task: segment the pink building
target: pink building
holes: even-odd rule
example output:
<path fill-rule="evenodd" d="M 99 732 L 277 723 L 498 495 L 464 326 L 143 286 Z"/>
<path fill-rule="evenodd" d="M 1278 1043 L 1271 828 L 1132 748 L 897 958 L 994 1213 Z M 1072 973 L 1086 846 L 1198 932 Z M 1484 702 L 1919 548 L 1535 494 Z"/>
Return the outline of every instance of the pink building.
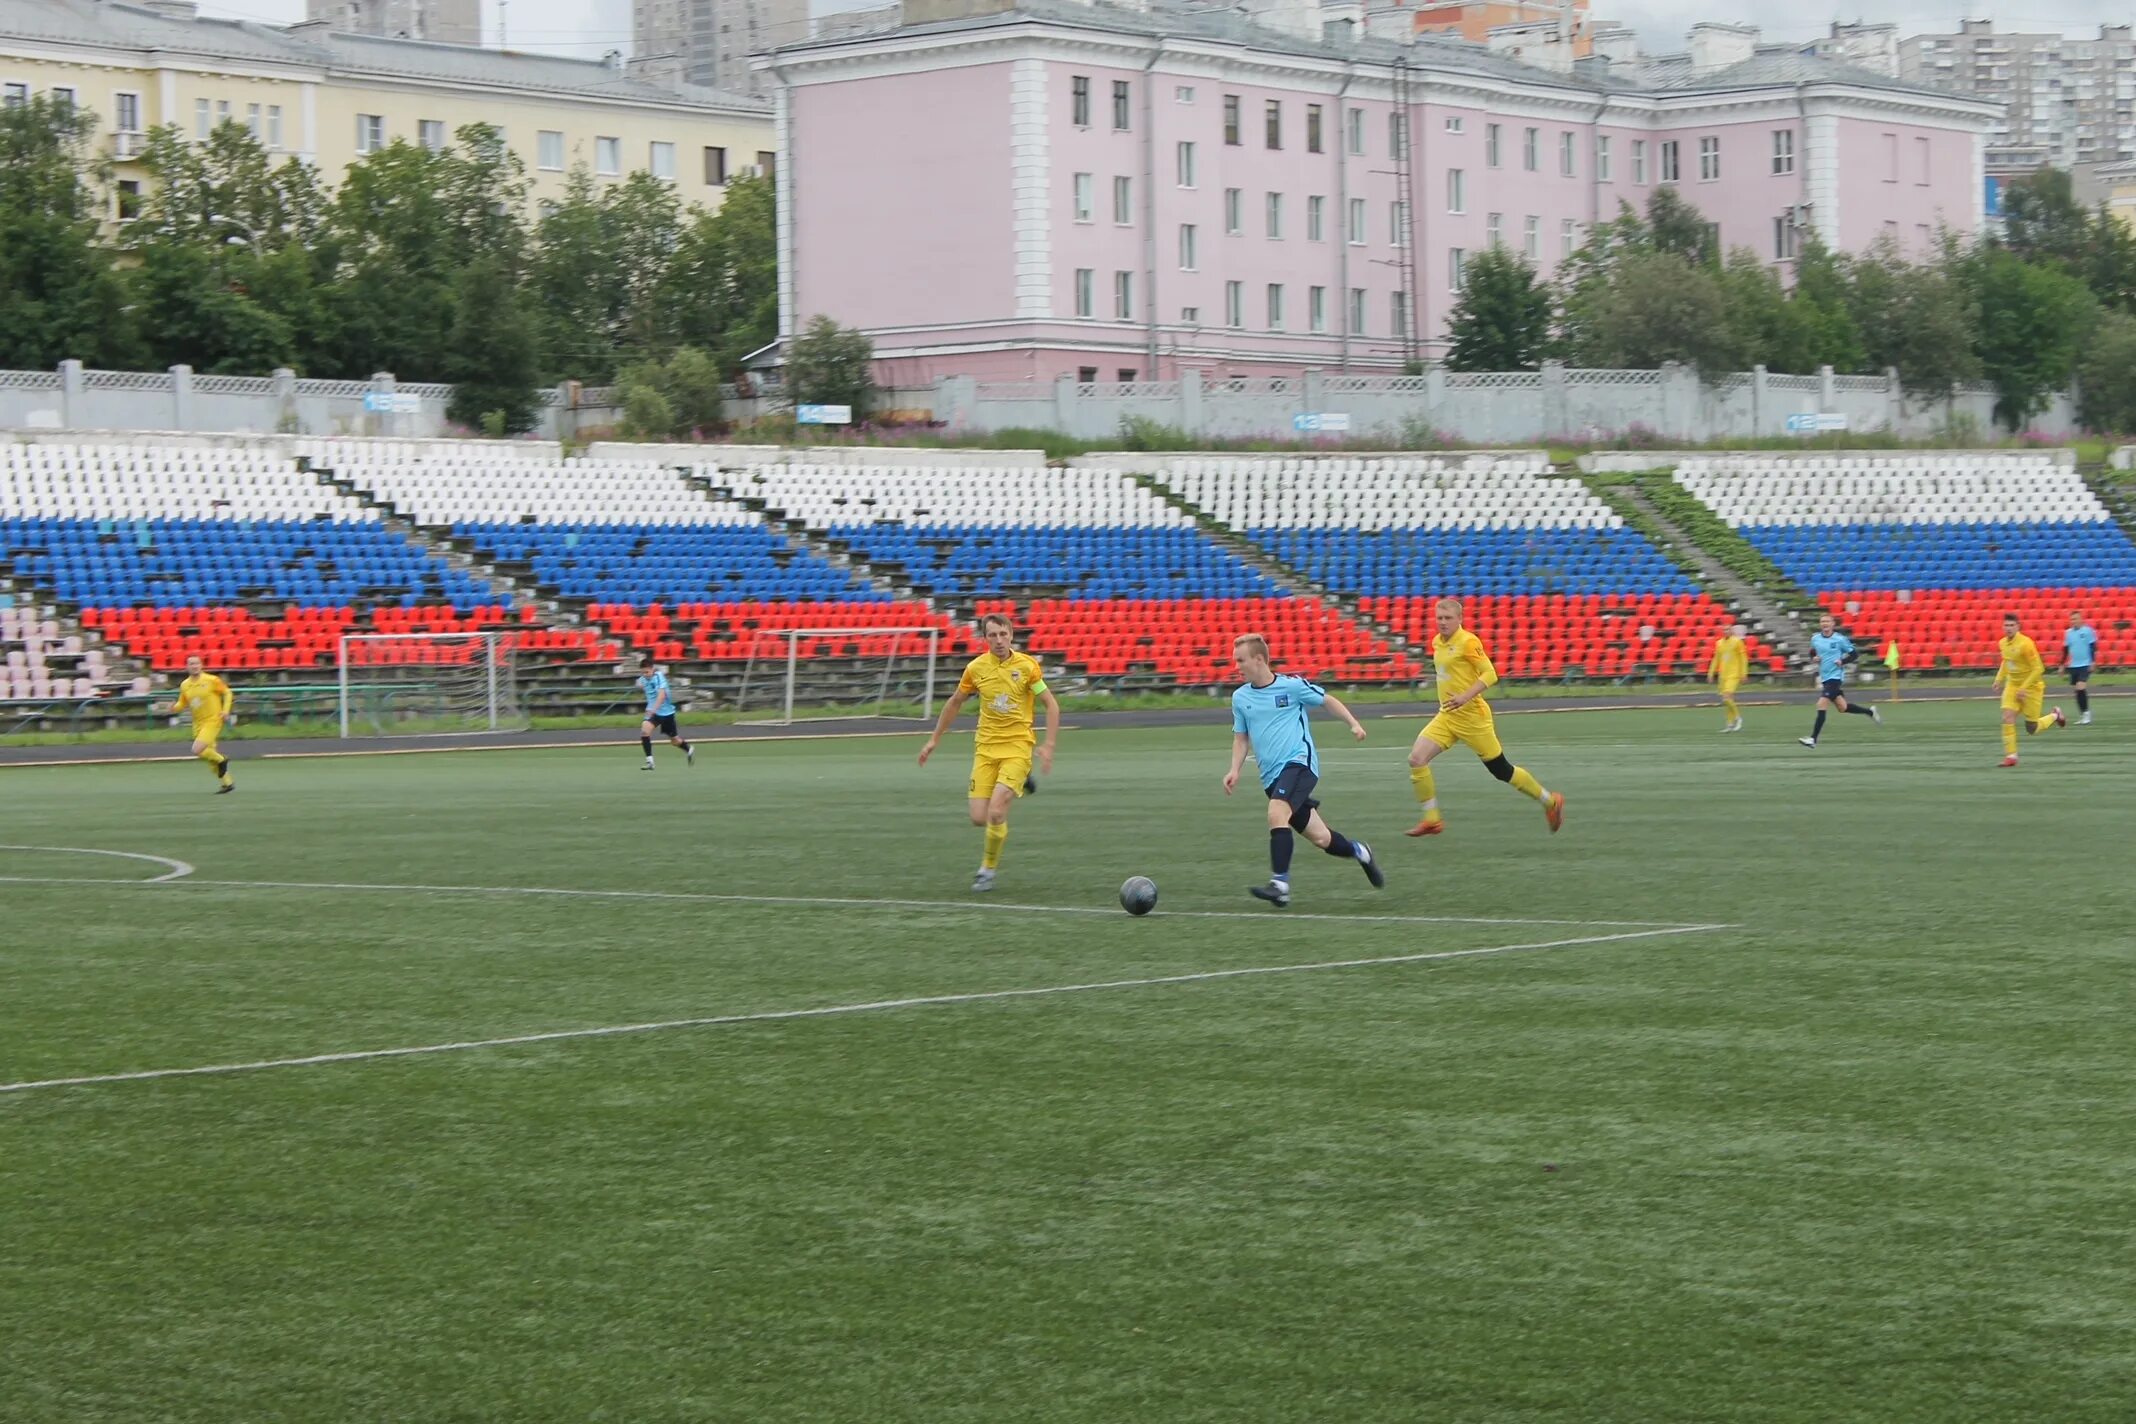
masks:
<path fill-rule="evenodd" d="M 1019 8 L 784 49 L 765 61 L 777 102 L 782 333 L 820 313 L 870 331 L 888 384 L 918 385 L 949 374 L 994 381 L 1290 374 L 1309 368 L 1385 371 L 1443 350 L 1446 320 L 1466 259 L 1498 241 L 1549 273 L 1584 240 L 1588 226 L 1670 183 L 1718 225 L 1720 240 L 1786 268 L 1805 229 L 1836 249 L 1860 249 L 1884 235 L 1921 252 L 1941 225 L 1971 233 L 1981 217 L 1982 145 L 1996 108 L 1725 34 L 1727 48 L 1648 68 L 1643 83 L 1594 58 L 1555 72 L 1455 40 L 1322 40 L 1204 12 L 1094 8 L 1056 0 L 1021 0 Z"/>

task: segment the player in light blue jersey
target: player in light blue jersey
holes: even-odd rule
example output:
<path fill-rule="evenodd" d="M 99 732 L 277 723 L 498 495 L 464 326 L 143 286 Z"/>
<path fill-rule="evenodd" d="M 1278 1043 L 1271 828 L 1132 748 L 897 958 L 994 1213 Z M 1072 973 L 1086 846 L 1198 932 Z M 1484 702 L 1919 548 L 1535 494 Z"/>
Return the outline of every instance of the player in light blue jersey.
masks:
<path fill-rule="evenodd" d="M 1836 707 L 1841 712 L 1868 716 L 1880 725 L 1880 712 L 1872 706 L 1852 702 L 1845 694 L 1846 669 L 1855 659 L 1855 647 L 1850 637 L 1837 631 L 1835 617 L 1828 612 L 1820 617 L 1819 630 L 1810 640 L 1818 662 L 1820 693 L 1812 735 L 1798 739 L 1803 746 L 1815 748 L 1824 728 L 1828 713 Z"/>
<path fill-rule="evenodd" d="M 634 682 L 645 697 L 644 719 L 641 723 L 641 744 L 644 755 L 643 770 L 655 770 L 652 738 L 657 730 L 672 744 L 684 751 L 687 765 L 694 765 L 694 749 L 679 733 L 676 708 L 666 673 L 657 667 L 652 653 L 646 652 L 640 658 L 641 675 Z"/>
<path fill-rule="evenodd" d="M 2092 719 L 2089 709 L 2088 685 L 2096 658 L 2097 631 L 2089 626 L 2082 611 L 2073 611 L 2069 616 L 2069 626 L 2065 633 L 2065 668 L 2068 679 L 2074 691 L 2080 714 L 2077 724 L 2090 726 Z"/>
<path fill-rule="evenodd" d="M 1223 783 L 1225 794 L 1233 793 L 1249 750 L 1254 755 L 1267 798 L 1272 876 L 1266 884 L 1250 887 L 1250 894 L 1281 909 L 1290 905 L 1290 868 L 1296 831 L 1328 854 L 1356 860 L 1375 889 L 1383 887 L 1385 878 L 1369 846 L 1327 826 L 1312 795 L 1317 786 L 1319 761 L 1309 722 L 1310 708 L 1324 706 L 1347 724 L 1354 738 L 1364 740 L 1367 731 L 1343 703 L 1312 682 L 1273 672 L 1268 645 L 1264 637 L 1249 633 L 1236 639 L 1233 657 L 1246 682 L 1232 694 L 1233 744 L 1230 766 Z"/>

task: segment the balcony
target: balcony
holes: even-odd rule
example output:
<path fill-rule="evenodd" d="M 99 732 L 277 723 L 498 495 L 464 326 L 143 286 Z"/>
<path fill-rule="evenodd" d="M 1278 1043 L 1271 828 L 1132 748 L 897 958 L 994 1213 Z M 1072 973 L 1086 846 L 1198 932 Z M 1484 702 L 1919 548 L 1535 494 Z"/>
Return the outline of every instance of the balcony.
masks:
<path fill-rule="evenodd" d="M 120 160 L 137 159 L 146 148 L 146 133 L 138 131 L 116 131 L 111 134 L 113 158 Z"/>

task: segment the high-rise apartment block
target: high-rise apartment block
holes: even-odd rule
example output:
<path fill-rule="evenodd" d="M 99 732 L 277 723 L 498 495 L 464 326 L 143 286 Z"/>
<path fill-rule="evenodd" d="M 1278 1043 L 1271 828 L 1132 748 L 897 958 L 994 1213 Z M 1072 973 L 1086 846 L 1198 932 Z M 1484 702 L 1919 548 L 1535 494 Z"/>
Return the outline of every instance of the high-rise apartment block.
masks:
<path fill-rule="evenodd" d="M 1900 77 L 2003 103 L 2006 113 L 1992 140 L 1994 147 L 2041 150 L 2049 164 L 2072 169 L 2136 158 L 2136 26 L 2102 24 L 2096 38 L 2068 38 L 2059 34 L 1997 33 L 1990 20 L 1967 20 L 1956 33 L 1916 35 L 1899 43 Z"/>
<path fill-rule="evenodd" d="M 805 41 L 811 34 L 807 0 L 632 0 L 633 71 L 644 78 L 663 83 L 683 83 L 739 93 L 757 93 L 761 83 L 750 68 L 750 55 Z"/>
<path fill-rule="evenodd" d="M 482 43 L 480 0 L 307 0 L 307 20 L 315 22 L 323 21 L 339 32 L 386 38 L 413 39 L 471 45 Z"/>

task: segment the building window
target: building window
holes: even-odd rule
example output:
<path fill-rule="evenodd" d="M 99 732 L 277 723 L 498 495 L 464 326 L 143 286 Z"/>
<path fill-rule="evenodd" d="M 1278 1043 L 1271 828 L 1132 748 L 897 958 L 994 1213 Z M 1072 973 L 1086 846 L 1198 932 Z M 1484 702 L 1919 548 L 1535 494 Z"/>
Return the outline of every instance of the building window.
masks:
<path fill-rule="evenodd" d="M 1225 314 L 1227 327 L 1234 329 L 1243 328 L 1243 281 L 1227 281 L 1225 288 Z"/>
<path fill-rule="evenodd" d="M 1097 383 L 1099 375 L 1099 368 L 1090 366 L 1078 367 L 1077 378 L 1079 383 L 1088 385 Z"/>
<path fill-rule="evenodd" d="M 418 122 L 418 142 L 423 149 L 432 153 L 442 152 L 446 145 L 445 128 L 443 121 L 425 119 Z"/>
<path fill-rule="evenodd" d="M 1496 212 L 1487 213 L 1486 230 L 1487 247 L 1495 248 L 1502 245 L 1503 214 Z"/>
<path fill-rule="evenodd" d="M 1529 215 L 1524 218 L 1523 241 L 1524 255 L 1532 262 L 1539 261 L 1540 251 L 1540 218 L 1536 215 Z"/>
<path fill-rule="evenodd" d="M 1389 149 L 1390 157 L 1398 160 L 1408 157 L 1408 134 L 1405 122 L 1405 116 L 1399 111 L 1393 111 L 1388 115 Z"/>
<path fill-rule="evenodd" d="M 675 179 L 675 146 L 672 142 L 653 141 L 649 143 L 648 168 L 653 178 L 671 181 Z"/>
<path fill-rule="evenodd" d="M 1179 264 L 1182 271 L 1197 271 L 1197 227 L 1192 224 L 1182 224 L 1179 228 Z"/>
<path fill-rule="evenodd" d="M 1112 218 L 1116 225 L 1126 226 L 1132 224 L 1132 179 L 1125 175 L 1115 175 L 1112 186 Z"/>
<path fill-rule="evenodd" d="M 776 153 L 769 151 L 757 151 L 755 169 L 756 173 L 768 181 L 776 181 L 777 168 Z"/>
<path fill-rule="evenodd" d="M 372 114 L 357 114 L 356 119 L 356 151 L 360 154 L 368 154 L 383 148 L 385 141 L 385 122 L 383 116 Z"/>
<path fill-rule="evenodd" d="M 537 131 L 537 169 L 560 172 L 564 166 L 564 134 L 560 131 Z M 725 182 L 725 149 L 705 148 L 705 171 L 707 184 L 716 184 Z"/>
<path fill-rule="evenodd" d="M 596 173 L 602 176 L 617 176 L 621 170 L 621 138 L 610 136 L 596 136 Z"/>
<path fill-rule="evenodd" d="M 1898 141 L 1896 134 L 1886 133 L 1882 135 L 1885 164 L 1885 181 L 1894 183 L 1898 182 L 1899 172 Z"/>
<path fill-rule="evenodd" d="M 1190 141 L 1181 141 L 1176 144 L 1176 161 L 1177 183 L 1179 187 L 1190 189 L 1196 187 L 1195 159 L 1195 144 Z"/>
<path fill-rule="evenodd" d="M 703 150 L 704 183 L 709 186 L 724 186 L 728 180 L 727 151 L 724 147 L 706 146 Z M 545 132 L 540 137 L 541 167 L 560 170 L 563 166 L 563 136 L 561 132 Z"/>
<path fill-rule="evenodd" d="M 1265 222 L 1266 236 L 1273 240 L 1280 240 L 1283 235 L 1283 198 L 1281 193 L 1270 192 L 1265 196 Z"/>
<path fill-rule="evenodd" d="M 1612 180 L 1611 161 L 1611 139 L 1607 136 L 1597 135 L 1595 142 L 1595 179 L 1600 182 L 1607 182 Z"/>
<path fill-rule="evenodd" d="M 1228 235 L 1242 235 L 1243 228 L 1242 207 L 1242 190 L 1235 188 L 1226 188 L 1224 196 L 1224 210 L 1225 230 Z"/>
<path fill-rule="evenodd" d="M 1680 145 L 1677 140 L 1663 141 L 1660 146 L 1660 182 L 1675 182 L 1680 180 Z"/>
<path fill-rule="evenodd" d="M 114 95 L 114 130 L 121 133 L 141 133 L 140 110 L 140 95 L 133 92 L 120 92 Z"/>
<path fill-rule="evenodd" d="M 1175 103 L 1186 105 L 1192 105 L 1195 101 L 1196 90 L 1191 86 L 1175 86 Z"/>
<path fill-rule="evenodd" d="M 1086 223 L 1094 220 L 1094 176 L 1087 172 L 1077 172 L 1072 175 L 1073 213 L 1075 222 Z"/>
<path fill-rule="evenodd" d="M 1129 81 L 1115 80 L 1111 86 L 1111 127 L 1115 132 L 1127 131 L 1130 127 L 1130 103 L 1131 87 Z"/>
<path fill-rule="evenodd" d="M 1282 110 L 1281 101 L 1269 100 L 1264 105 L 1264 136 L 1265 148 L 1269 150 L 1280 150 L 1282 146 Z"/>
<path fill-rule="evenodd" d="M 1466 270 L 1466 254 L 1464 249 L 1452 247 L 1449 251 L 1449 281 L 1451 290 L 1458 293 L 1465 288 Z"/>
<path fill-rule="evenodd" d="M 1563 131 L 1560 137 L 1560 166 L 1561 176 L 1571 177 L 1576 175 L 1576 158 L 1575 154 L 1576 136 L 1573 131 Z"/>
<path fill-rule="evenodd" d="M 1720 149 L 1718 136 L 1709 135 L 1700 137 L 1699 147 L 1700 181 L 1714 181 L 1720 177 Z"/>
<path fill-rule="evenodd" d="M 1116 368 L 1116 378 L 1119 383 L 1124 384 L 1132 383 L 1137 379 L 1138 373 L 1137 368 Z"/>
<path fill-rule="evenodd" d="M 537 208 L 539 218 L 544 221 L 554 216 L 561 206 L 554 200 L 545 198 L 539 201 Z"/>
<path fill-rule="evenodd" d="M 1324 224 L 1325 198 L 1320 195 L 1310 195 L 1307 200 L 1306 215 L 1306 237 L 1308 241 L 1317 242 L 1324 240 Z"/>
<path fill-rule="evenodd" d="M 1449 116 L 1444 121 L 1444 131 L 1449 134 L 1459 135 L 1465 133 L 1465 119 L 1461 116 Z"/>
<path fill-rule="evenodd" d="M 1501 125 L 1497 123 L 1487 123 L 1485 127 L 1485 158 L 1487 167 L 1494 169 L 1501 167 Z"/>
<path fill-rule="evenodd" d="M 1074 277 L 1075 303 L 1075 316 L 1082 318 L 1094 317 L 1094 269 L 1076 269 Z"/>
<path fill-rule="evenodd" d="M 1447 212 L 1457 215 L 1465 213 L 1465 173 L 1463 169 L 1453 168 L 1447 170 Z"/>
<path fill-rule="evenodd" d="M 205 141 L 211 132 L 211 107 L 209 99 L 195 99 L 194 114 L 195 139 Z M 358 152 L 367 152 L 371 150 L 363 147 L 364 119 L 373 116 L 358 116 Z"/>
<path fill-rule="evenodd" d="M 1523 143 L 1523 167 L 1525 171 L 1539 171 L 1539 129 L 1527 126 L 1524 130 Z"/>
<path fill-rule="evenodd" d="M 1345 120 L 1346 130 L 1346 148 L 1348 153 L 1354 156 L 1363 155 L 1365 151 L 1365 117 L 1363 109 L 1354 107 L 1346 110 Z"/>
<path fill-rule="evenodd" d="M 1308 104 L 1306 111 L 1306 144 L 1308 153 L 1319 154 L 1324 152 L 1324 113 L 1323 106 L 1318 104 Z"/>
<path fill-rule="evenodd" d="M 129 222 L 137 219 L 141 211 L 141 184 L 139 180 L 123 179 L 117 182 L 115 194 L 115 217 L 118 222 Z"/>
<path fill-rule="evenodd" d="M 1364 335 L 1366 328 L 1366 313 L 1367 293 L 1365 289 L 1353 288 L 1349 290 L 1347 331 L 1353 335 Z"/>
<path fill-rule="evenodd" d="M 1071 78 L 1071 113 L 1072 124 L 1077 127 L 1089 127 L 1091 122 L 1091 82 L 1088 76 L 1076 75 Z"/>
<path fill-rule="evenodd" d="M 1309 286 L 1308 315 L 1309 331 L 1316 333 L 1324 333 L 1327 329 L 1326 295 L 1327 289 L 1323 286 Z"/>
<path fill-rule="evenodd" d="M 1406 336 L 1408 331 L 1408 304 L 1406 292 L 1398 290 L 1391 293 L 1390 310 L 1390 329 L 1396 337 Z M 1455 282 L 1453 290 L 1460 291 L 1465 281 L 1465 250 L 1457 248 L 1450 249 L 1450 273 Z"/>
<path fill-rule="evenodd" d="M 1931 160 L 1932 148 L 1930 139 L 1926 137 L 1916 137 L 1914 142 L 1917 159 L 1917 185 L 1927 185 L 1931 183 Z"/>
<path fill-rule="evenodd" d="M 1241 105 L 1240 96 L 1226 93 L 1223 97 L 1223 141 L 1226 146 L 1238 146 L 1242 143 L 1241 130 Z"/>
<path fill-rule="evenodd" d="M 218 100 L 215 107 L 216 111 L 216 127 L 232 122 L 232 101 L 225 100 Z"/>
<path fill-rule="evenodd" d="M 1284 289 L 1281 283 L 1269 283 L 1266 289 L 1267 319 L 1267 328 L 1271 331 L 1282 331 L 1284 327 Z"/>
<path fill-rule="evenodd" d="M 1632 182 L 1637 185 L 1645 185 L 1648 181 L 1647 142 L 1643 140 L 1633 140 L 1631 145 L 1632 153 Z"/>
<path fill-rule="evenodd" d="M 1795 171 L 1795 134 L 1790 128 L 1772 131 L 1771 173 L 1776 176 L 1789 175 Z"/>
<path fill-rule="evenodd" d="M 1115 319 L 1122 321 L 1133 320 L 1132 290 L 1133 274 L 1129 271 L 1119 270 L 1115 272 L 1114 291 Z"/>
<path fill-rule="evenodd" d="M 17 108 L 27 106 L 29 99 L 29 88 L 26 82 L 10 81 L 0 86 L 0 108 Z"/>
<path fill-rule="evenodd" d="M 1776 261 L 1789 261 L 1797 257 L 1797 231 L 1791 213 L 1776 217 L 1773 221 L 1773 235 L 1774 257 Z"/>
<path fill-rule="evenodd" d="M 271 150 L 280 150 L 283 145 L 282 107 L 278 105 L 268 105 L 266 111 L 266 146 Z"/>
<path fill-rule="evenodd" d="M 1200 323 L 1199 310 L 1197 306 L 1186 306 L 1181 308 L 1180 320 L 1184 324 L 1197 327 Z"/>
<path fill-rule="evenodd" d="M 1349 198 L 1347 221 L 1347 240 L 1352 245 L 1363 245 L 1366 239 L 1366 201 L 1361 198 Z"/>
<path fill-rule="evenodd" d="M 1389 241 L 1392 246 L 1399 248 L 1406 245 L 1409 226 L 1406 201 L 1397 200 L 1390 204 L 1389 214 L 1390 218 Z"/>
<path fill-rule="evenodd" d="M 1574 219 L 1562 219 L 1561 224 L 1561 260 L 1570 260 L 1576 251 L 1577 241 L 1577 225 Z"/>
<path fill-rule="evenodd" d="M 260 140 L 262 133 L 263 118 L 262 105 L 255 103 L 247 104 L 246 115 L 246 131 L 256 142 Z"/>

